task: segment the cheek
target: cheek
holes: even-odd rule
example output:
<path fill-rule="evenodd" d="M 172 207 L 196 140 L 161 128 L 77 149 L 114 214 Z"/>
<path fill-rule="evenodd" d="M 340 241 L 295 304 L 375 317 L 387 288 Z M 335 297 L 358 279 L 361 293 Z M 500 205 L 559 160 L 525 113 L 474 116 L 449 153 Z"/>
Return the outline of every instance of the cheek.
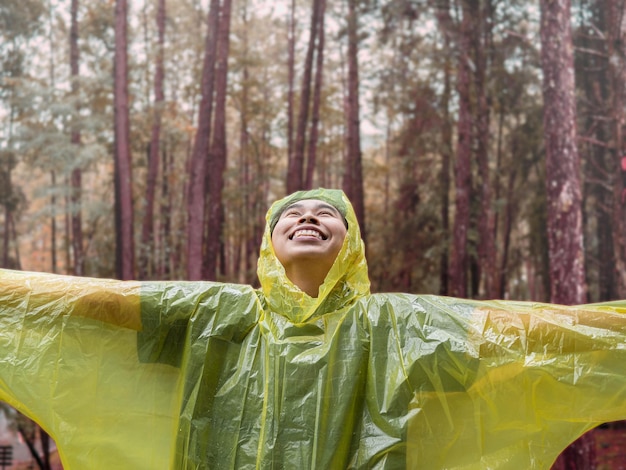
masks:
<path fill-rule="evenodd" d="M 283 261 L 283 247 L 280 241 L 280 238 L 273 235 L 272 234 L 271 240 L 274 253 L 278 259 L 282 264 Z M 276 231 L 273 232 L 276 233 Z"/>

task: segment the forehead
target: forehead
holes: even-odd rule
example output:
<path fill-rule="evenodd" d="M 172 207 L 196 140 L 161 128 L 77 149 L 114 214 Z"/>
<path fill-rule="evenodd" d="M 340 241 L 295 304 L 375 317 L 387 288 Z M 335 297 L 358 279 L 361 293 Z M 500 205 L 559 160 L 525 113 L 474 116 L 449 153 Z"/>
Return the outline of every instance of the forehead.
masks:
<path fill-rule="evenodd" d="M 332 205 L 323 201 L 314 199 L 308 199 L 304 200 L 301 200 L 289 205 L 282 211 L 281 216 L 282 218 L 286 213 L 286 212 L 292 209 L 305 210 L 311 210 L 315 211 L 324 210 L 329 210 L 339 216 L 340 214 L 338 209 Z"/>

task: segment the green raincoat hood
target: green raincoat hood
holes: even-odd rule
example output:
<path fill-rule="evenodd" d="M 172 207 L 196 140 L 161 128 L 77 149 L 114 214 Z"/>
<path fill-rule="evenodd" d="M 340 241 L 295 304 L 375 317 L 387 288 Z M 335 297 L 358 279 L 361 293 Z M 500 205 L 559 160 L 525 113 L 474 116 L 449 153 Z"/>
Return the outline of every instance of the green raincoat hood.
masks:
<path fill-rule="evenodd" d="M 266 226 L 261 248 L 257 271 L 263 293 L 271 310 L 281 314 L 294 323 L 301 323 L 329 312 L 334 311 L 351 304 L 357 299 L 370 294 L 370 285 L 364 247 L 355 213 L 343 190 L 321 189 L 296 192 L 274 203 L 270 208 L 266 216 Z M 333 205 L 344 215 L 348 228 L 342 248 L 319 291 L 318 298 L 312 298 L 301 290 L 288 279 L 282 265 L 275 255 L 271 240 L 271 232 L 281 213 L 291 204 L 304 199 L 318 199 Z"/>

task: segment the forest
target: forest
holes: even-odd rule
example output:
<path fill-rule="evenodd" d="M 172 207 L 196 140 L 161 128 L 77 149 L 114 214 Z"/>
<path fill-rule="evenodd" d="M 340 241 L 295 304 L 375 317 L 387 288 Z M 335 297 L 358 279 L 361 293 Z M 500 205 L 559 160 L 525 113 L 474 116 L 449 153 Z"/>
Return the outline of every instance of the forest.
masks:
<path fill-rule="evenodd" d="M 303 2 L 221 1 L 114 1 L 7 0 L 0 9 L 0 116 L 0 203 L 3 209 L 1 265 L 13 268 L 125 279 L 204 279 L 255 284 L 256 259 L 267 208 L 272 201 L 298 188 L 342 187 L 355 205 L 365 236 L 373 290 L 576 303 L 624 297 L 626 248 L 623 225 L 624 30 L 622 1 L 546 2 L 555 12 L 545 12 L 537 2 L 477 0 Z"/>
<path fill-rule="evenodd" d="M 0 6 L 0 265 L 8 268 L 123 279 L 205 279 L 256 285 L 256 260 L 269 204 L 287 193 L 303 188 L 326 187 L 342 188 L 354 204 L 365 241 L 373 291 L 395 291 L 477 298 L 547 301 L 571 304 L 626 298 L 626 158 L 624 140 L 626 64 L 626 6 L 624 0 L 398 0 L 176 0 L 3 0 Z"/>

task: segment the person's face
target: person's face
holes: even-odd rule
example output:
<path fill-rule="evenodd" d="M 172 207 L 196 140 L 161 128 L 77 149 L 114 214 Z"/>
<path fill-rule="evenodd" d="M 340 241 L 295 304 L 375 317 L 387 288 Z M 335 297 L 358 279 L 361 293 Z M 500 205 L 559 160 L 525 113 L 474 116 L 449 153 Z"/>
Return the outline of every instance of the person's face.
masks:
<path fill-rule="evenodd" d="M 293 263 L 304 262 L 313 262 L 327 265 L 329 270 L 342 247 L 347 231 L 343 217 L 335 207 L 323 201 L 311 199 L 298 201 L 285 209 L 277 222 L 272 234 L 272 242 L 276 256 L 283 266 L 288 270 Z"/>

